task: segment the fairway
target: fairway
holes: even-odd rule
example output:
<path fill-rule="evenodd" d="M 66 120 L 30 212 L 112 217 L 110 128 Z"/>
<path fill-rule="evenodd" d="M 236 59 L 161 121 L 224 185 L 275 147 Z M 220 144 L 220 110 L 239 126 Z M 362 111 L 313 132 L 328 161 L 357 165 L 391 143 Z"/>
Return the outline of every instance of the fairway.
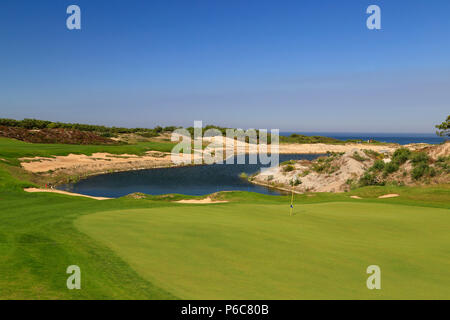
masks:
<path fill-rule="evenodd" d="M 208 205 L 176 205 L 156 208 L 109 211 L 82 216 L 74 222 L 78 229 L 111 249 L 126 262 L 144 279 L 175 296 L 184 299 L 417 299 L 449 298 L 450 294 L 450 234 L 447 229 L 450 224 L 450 213 L 448 209 L 369 202 L 330 202 L 295 205 L 294 216 L 289 216 L 289 207 L 285 204 L 267 204 L 235 203 Z M 370 265 L 380 265 L 382 290 L 368 290 L 366 286 L 366 268 Z"/>

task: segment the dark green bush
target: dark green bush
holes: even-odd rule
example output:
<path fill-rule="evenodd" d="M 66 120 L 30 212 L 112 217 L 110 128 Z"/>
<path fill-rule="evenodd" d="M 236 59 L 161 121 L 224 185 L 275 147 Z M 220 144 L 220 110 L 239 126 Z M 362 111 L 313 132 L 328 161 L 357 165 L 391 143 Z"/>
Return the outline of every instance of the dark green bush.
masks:
<path fill-rule="evenodd" d="M 395 162 L 392 161 L 388 163 L 384 166 L 384 174 L 387 175 L 388 175 L 395 172 L 399 169 L 399 165 Z"/>
<path fill-rule="evenodd" d="M 381 184 L 378 180 L 375 174 L 369 173 L 367 172 L 360 178 L 359 183 L 359 184 L 361 187 L 366 186 L 379 185 Z"/>
<path fill-rule="evenodd" d="M 436 176 L 437 172 L 436 172 L 435 168 L 431 167 L 430 166 L 428 170 L 428 174 L 431 178 L 432 177 Z"/>
<path fill-rule="evenodd" d="M 114 136 L 112 133 L 108 132 L 103 132 L 105 133 L 101 133 L 100 136 L 107 138 L 115 137 Z"/>
<path fill-rule="evenodd" d="M 411 155 L 411 151 L 409 149 L 405 148 L 398 148 L 394 153 L 392 159 L 392 161 L 400 165 L 404 163 L 409 159 Z"/>
<path fill-rule="evenodd" d="M 412 170 L 411 175 L 413 179 L 417 180 L 419 179 L 429 171 L 430 167 L 425 163 L 420 163 Z"/>
<path fill-rule="evenodd" d="M 415 152 L 417 153 L 413 153 L 410 157 L 411 160 L 414 166 L 415 165 L 422 163 L 428 163 L 429 159 L 428 155 L 424 152 Z"/>
<path fill-rule="evenodd" d="M 385 165 L 385 164 L 383 160 L 376 160 L 373 165 L 370 169 L 372 171 L 380 171 L 384 169 Z"/>

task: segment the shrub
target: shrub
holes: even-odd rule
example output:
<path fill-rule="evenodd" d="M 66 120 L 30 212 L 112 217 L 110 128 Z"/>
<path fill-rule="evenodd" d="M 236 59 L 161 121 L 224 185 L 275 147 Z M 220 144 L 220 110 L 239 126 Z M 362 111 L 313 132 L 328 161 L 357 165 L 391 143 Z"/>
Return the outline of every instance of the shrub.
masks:
<path fill-rule="evenodd" d="M 417 153 L 413 153 L 410 158 L 413 164 L 413 165 L 417 165 L 421 163 L 425 163 L 426 164 L 429 160 L 429 159 L 428 155 L 424 152 L 415 152 Z"/>
<path fill-rule="evenodd" d="M 358 182 L 358 181 L 353 180 L 355 179 L 347 179 L 345 183 L 349 186 L 350 189 L 354 189 L 359 187 Z"/>
<path fill-rule="evenodd" d="M 399 167 L 398 163 L 392 161 L 390 162 L 385 164 L 384 169 L 384 174 L 387 175 L 388 175 L 395 172 L 399 169 Z"/>
<path fill-rule="evenodd" d="M 117 136 L 118 135 L 115 135 L 109 132 L 103 132 L 105 133 L 100 133 L 101 138 L 102 137 L 109 138 Z"/>
<path fill-rule="evenodd" d="M 411 175 L 413 179 L 417 180 L 427 173 L 429 171 L 430 167 L 425 163 L 420 163 L 412 170 Z"/>
<path fill-rule="evenodd" d="M 450 156 L 444 157 L 445 156 L 441 156 L 437 159 L 436 163 L 436 167 L 437 166 L 445 171 L 443 172 L 450 172 Z"/>
<path fill-rule="evenodd" d="M 409 149 L 405 148 L 398 148 L 394 153 L 392 159 L 392 161 L 398 163 L 396 164 L 400 165 L 404 163 L 409 159 L 411 155 L 411 151 Z"/>
<path fill-rule="evenodd" d="M 372 174 L 367 172 L 360 178 L 359 182 L 360 186 L 367 186 L 378 185 L 381 183 L 379 183 L 375 174 Z"/>
<path fill-rule="evenodd" d="M 385 165 L 384 161 L 380 160 L 376 160 L 372 167 L 371 166 L 370 170 L 375 171 L 380 171 L 384 169 Z"/>
<path fill-rule="evenodd" d="M 320 173 L 324 172 L 328 169 L 330 165 L 325 163 L 326 164 L 315 163 L 317 164 L 313 164 L 312 169 L 314 171 L 318 173 Z"/>
<path fill-rule="evenodd" d="M 289 164 L 283 167 L 283 172 L 290 172 L 294 170 L 295 168 L 293 165 Z"/>
<path fill-rule="evenodd" d="M 436 176 L 437 172 L 436 172 L 435 168 L 431 167 L 430 166 L 428 170 L 428 174 L 431 178 L 432 177 Z"/>

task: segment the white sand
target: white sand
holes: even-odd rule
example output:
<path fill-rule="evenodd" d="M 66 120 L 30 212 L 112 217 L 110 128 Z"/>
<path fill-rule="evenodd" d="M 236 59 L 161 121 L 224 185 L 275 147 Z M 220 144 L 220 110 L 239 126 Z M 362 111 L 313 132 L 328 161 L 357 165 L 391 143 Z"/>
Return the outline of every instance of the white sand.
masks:
<path fill-rule="evenodd" d="M 53 189 L 49 189 L 29 188 L 25 188 L 24 191 L 32 193 L 39 192 L 46 192 L 62 194 L 66 195 L 84 197 L 89 198 L 97 200 L 107 200 L 112 198 L 101 197 L 97 197 L 85 195 L 74 193 L 64 191 L 60 190 Z"/>
<path fill-rule="evenodd" d="M 388 198 L 399 197 L 399 194 L 387 194 L 385 195 L 380 196 L 377 198 L 381 199 Z"/>
<path fill-rule="evenodd" d="M 197 200 L 199 199 L 195 199 L 183 200 L 175 201 L 176 203 L 193 204 L 203 204 L 220 203 L 226 203 L 229 201 L 218 201 L 212 200 L 212 199 L 208 197 L 208 198 Z"/>

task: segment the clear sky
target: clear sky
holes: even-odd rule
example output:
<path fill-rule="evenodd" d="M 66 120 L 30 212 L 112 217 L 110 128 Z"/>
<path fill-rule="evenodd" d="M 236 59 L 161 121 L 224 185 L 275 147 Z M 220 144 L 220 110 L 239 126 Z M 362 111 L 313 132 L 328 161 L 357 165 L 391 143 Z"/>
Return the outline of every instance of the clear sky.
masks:
<path fill-rule="evenodd" d="M 194 120 L 231 127 L 278 128 L 284 131 L 406 132 L 433 132 L 435 124 L 442 122 L 450 112 L 450 0 L 367 0 L 291 0 L 147 0 L 42 0 L 38 1 L 0 0 L 0 117 L 45 119 L 57 121 L 112 125 L 153 127 L 159 125 L 192 126 Z M 80 5 L 82 15 L 82 30 L 67 30 L 66 25 L 66 8 L 72 4 Z M 381 6 L 382 30 L 367 30 L 365 9 L 372 4 Z"/>

